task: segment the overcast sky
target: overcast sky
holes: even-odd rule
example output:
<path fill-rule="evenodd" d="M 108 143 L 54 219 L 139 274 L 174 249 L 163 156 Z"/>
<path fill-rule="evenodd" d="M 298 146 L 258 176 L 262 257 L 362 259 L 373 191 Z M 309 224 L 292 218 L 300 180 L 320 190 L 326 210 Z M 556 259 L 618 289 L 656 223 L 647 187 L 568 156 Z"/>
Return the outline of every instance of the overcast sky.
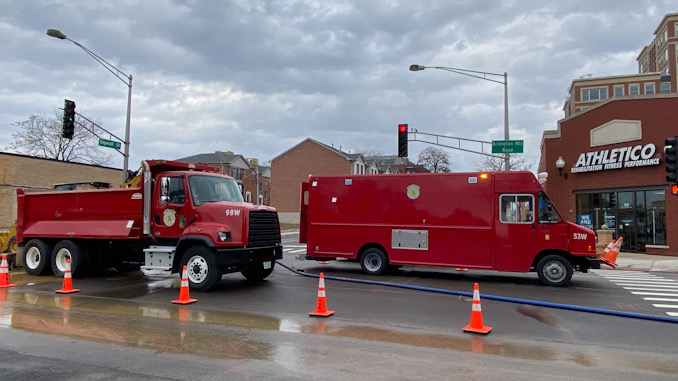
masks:
<path fill-rule="evenodd" d="M 267 162 L 308 137 L 348 152 L 366 151 L 397 155 L 397 123 L 405 123 L 421 132 L 488 141 L 504 139 L 504 106 L 503 85 L 440 70 L 408 71 L 411 64 L 460 68 L 508 75 L 510 139 L 524 140 L 525 157 L 538 161 L 542 132 L 556 128 L 572 80 L 591 73 L 595 77 L 638 73 L 636 59 L 644 45 L 649 44 L 665 13 L 678 12 L 676 1 L 608 0 L 415 1 L 375 0 L 345 1 L 323 0 L 293 1 L 137 1 L 133 0 L 61 1 L 0 0 L 0 149 L 7 147 L 17 128 L 11 125 L 33 114 L 52 116 L 67 98 L 75 101 L 79 112 L 120 136 L 124 136 L 128 87 L 71 42 L 46 36 L 46 29 L 57 29 L 133 77 L 131 122 L 130 169 L 137 169 L 141 159 L 171 159 L 217 151 L 230 151 Z M 482 156 L 449 149 L 453 171 L 471 170 Z M 410 142 L 410 159 L 415 162 L 425 143 Z M 122 156 L 114 151 L 110 166 L 122 168 Z"/>

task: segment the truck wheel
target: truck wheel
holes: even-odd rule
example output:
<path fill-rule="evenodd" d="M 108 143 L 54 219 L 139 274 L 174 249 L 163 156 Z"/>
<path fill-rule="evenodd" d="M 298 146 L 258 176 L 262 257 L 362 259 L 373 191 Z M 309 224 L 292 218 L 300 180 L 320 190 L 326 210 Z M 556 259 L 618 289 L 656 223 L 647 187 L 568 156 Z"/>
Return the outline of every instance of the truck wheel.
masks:
<path fill-rule="evenodd" d="M 16 236 L 12 236 L 9 240 L 7 247 L 7 252 L 16 254 L 18 245 L 16 241 Z"/>
<path fill-rule="evenodd" d="M 30 275 L 38 276 L 39 275 L 47 275 L 51 269 L 50 265 L 52 248 L 48 243 L 40 239 L 31 239 L 24 248 L 22 259 L 25 271 Z"/>
<path fill-rule="evenodd" d="M 222 272 L 217 266 L 215 254 L 213 250 L 201 245 L 189 248 L 182 257 L 180 265 L 180 272 L 183 272 L 183 266 L 187 266 L 187 272 L 189 284 L 189 288 L 196 291 L 203 292 L 214 289 L 221 282 Z"/>
<path fill-rule="evenodd" d="M 71 277 L 81 277 L 85 275 L 87 271 L 87 264 L 88 260 L 86 251 L 79 243 L 69 240 L 62 240 L 57 243 L 52 252 L 51 265 L 54 276 L 63 277 L 66 269 L 66 259 L 70 258 Z"/>
<path fill-rule="evenodd" d="M 558 255 L 549 255 L 539 260 L 537 267 L 537 271 L 540 282 L 545 285 L 552 286 L 566 286 L 569 282 L 572 276 L 573 272 L 572 266 L 568 260 Z"/>
<path fill-rule="evenodd" d="M 275 261 L 270 261 L 270 268 L 265 268 L 263 263 L 255 263 L 249 266 L 245 269 L 241 271 L 243 276 L 250 281 L 260 281 L 264 279 L 270 275 L 274 269 Z"/>
<path fill-rule="evenodd" d="M 377 248 L 370 248 L 363 253 L 360 260 L 361 266 L 364 273 L 371 275 L 381 275 L 387 270 L 388 266 L 388 259 L 385 253 L 381 250 Z"/>

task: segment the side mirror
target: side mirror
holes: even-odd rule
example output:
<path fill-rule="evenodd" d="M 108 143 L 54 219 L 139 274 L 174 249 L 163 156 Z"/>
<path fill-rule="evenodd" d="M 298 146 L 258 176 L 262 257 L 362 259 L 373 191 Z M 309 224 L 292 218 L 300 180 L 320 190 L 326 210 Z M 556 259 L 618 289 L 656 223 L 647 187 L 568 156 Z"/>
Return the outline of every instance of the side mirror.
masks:
<path fill-rule="evenodd" d="M 161 180 L 160 194 L 160 198 L 161 204 L 166 205 L 168 205 L 170 200 L 169 193 L 169 187 L 170 179 L 167 177 L 162 177 Z"/>

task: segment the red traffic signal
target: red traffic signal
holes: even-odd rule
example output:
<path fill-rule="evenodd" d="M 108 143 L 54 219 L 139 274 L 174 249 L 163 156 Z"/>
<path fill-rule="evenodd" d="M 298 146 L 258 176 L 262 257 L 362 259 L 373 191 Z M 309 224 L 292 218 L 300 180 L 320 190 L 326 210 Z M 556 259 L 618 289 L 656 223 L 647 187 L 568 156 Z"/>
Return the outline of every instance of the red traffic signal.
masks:
<path fill-rule="evenodd" d="M 672 194 L 678 196 L 678 184 L 675 184 L 671 186 L 671 190 Z"/>
<path fill-rule="evenodd" d="M 398 124 L 398 157 L 408 157 L 408 124 Z"/>

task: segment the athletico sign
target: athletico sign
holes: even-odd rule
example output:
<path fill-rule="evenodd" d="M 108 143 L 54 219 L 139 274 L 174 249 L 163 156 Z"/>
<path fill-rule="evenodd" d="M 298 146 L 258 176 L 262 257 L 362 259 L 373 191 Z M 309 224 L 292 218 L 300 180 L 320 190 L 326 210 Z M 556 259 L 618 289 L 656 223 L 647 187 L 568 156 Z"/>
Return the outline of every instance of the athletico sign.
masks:
<path fill-rule="evenodd" d="M 654 158 L 656 146 L 650 142 L 649 144 L 617 148 L 609 150 L 605 150 L 582 153 L 579 157 L 575 166 L 571 168 L 571 173 L 576 173 L 618 169 L 635 167 L 659 165 L 659 158 Z"/>

